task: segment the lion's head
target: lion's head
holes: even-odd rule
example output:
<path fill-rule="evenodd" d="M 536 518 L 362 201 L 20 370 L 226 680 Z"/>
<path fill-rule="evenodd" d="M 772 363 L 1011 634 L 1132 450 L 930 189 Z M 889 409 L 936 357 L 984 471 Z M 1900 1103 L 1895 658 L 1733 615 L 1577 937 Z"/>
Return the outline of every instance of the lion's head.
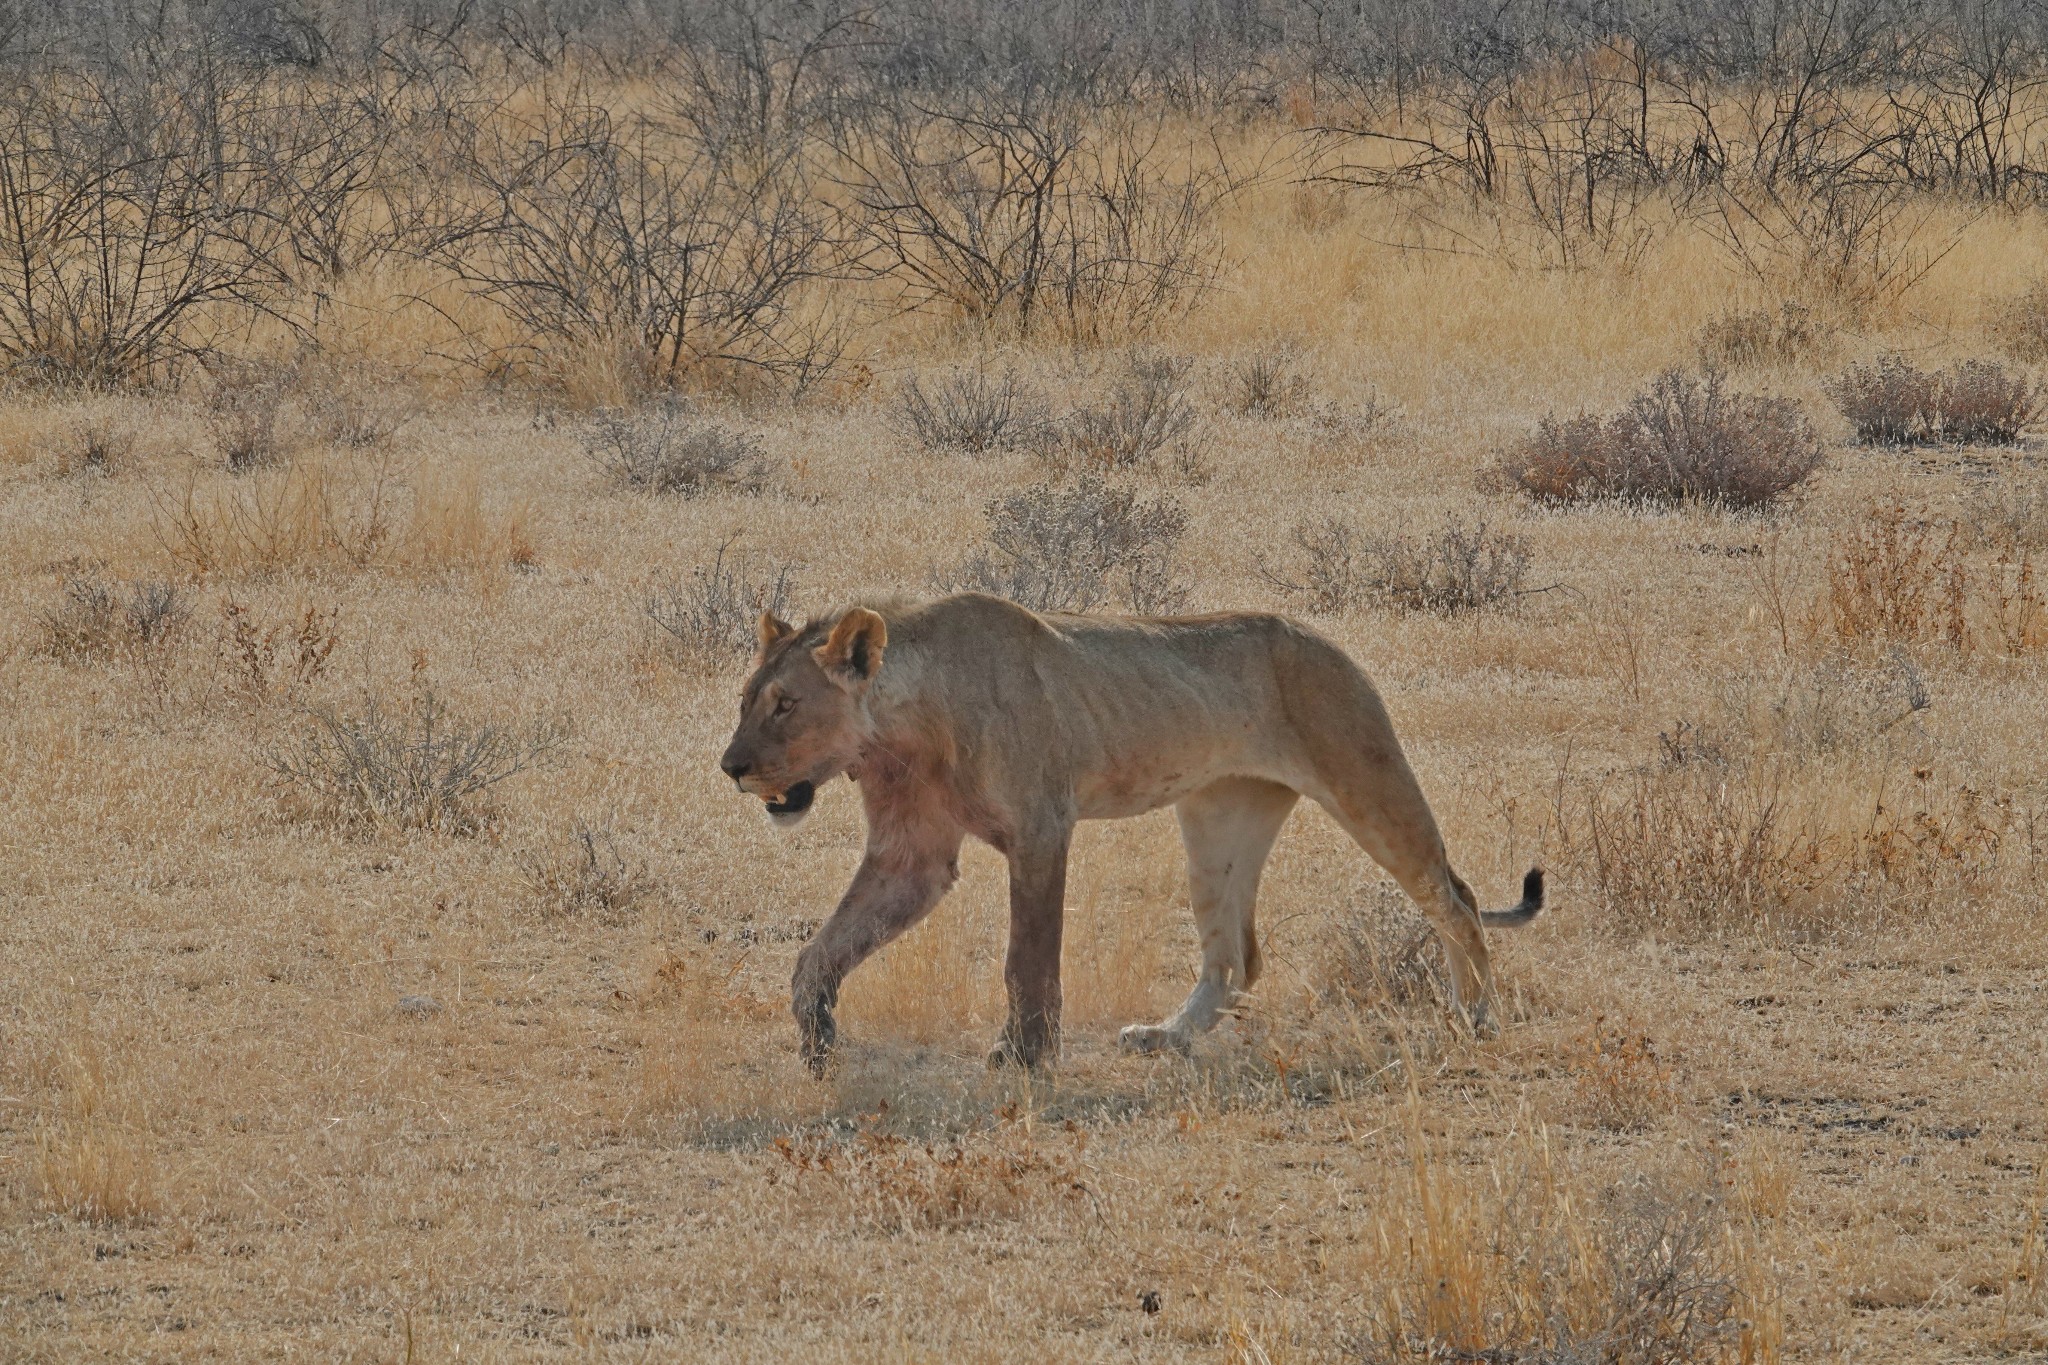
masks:
<path fill-rule="evenodd" d="M 828 626 L 816 621 L 799 630 L 767 612 L 760 617 L 756 665 L 742 692 L 740 721 L 720 765 L 742 790 L 765 799 L 770 817 L 779 824 L 794 825 L 809 811 L 818 786 L 848 769 L 858 759 L 864 735 L 862 699 L 881 665 L 888 634 L 883 618 L 871 610 L 853 607 Z"/>

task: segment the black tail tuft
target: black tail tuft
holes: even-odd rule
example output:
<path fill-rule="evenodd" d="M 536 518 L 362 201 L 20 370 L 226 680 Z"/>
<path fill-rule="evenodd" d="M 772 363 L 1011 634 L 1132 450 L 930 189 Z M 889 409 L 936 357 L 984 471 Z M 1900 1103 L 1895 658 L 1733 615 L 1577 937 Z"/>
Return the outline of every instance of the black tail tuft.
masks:
<path fill-rule="evenodd" d="M 1507 910 L 1482 912 L 1481 918 L 1484 925 L 1493 928 L 1510 928 L 1525 925 L 1535 919 L 1543 909 L 1545 901 L 1544 872 L 1539 866 L 1527 871 L 1523 881 L 1522 898 L 1519 904 Z"/>

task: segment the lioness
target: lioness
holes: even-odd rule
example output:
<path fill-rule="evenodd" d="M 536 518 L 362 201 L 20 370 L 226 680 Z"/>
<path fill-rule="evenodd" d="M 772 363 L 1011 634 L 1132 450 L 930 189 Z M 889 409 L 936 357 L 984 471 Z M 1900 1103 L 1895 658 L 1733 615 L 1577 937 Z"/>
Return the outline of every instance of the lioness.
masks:
<path fill-rule="evenodd" d="M 1339 648 L 1297 621 L 1250 612 L 1174 619 L 1039 615 L 1001 599 L 968 593 L 917 607 L 852 608 L 798 628 L 764 613 L 754 671 L 743 688 L 740 721 L 720 766 L 780 823 L 801 820 L 821 784 L 844 772 L 861 786 L 868 828 L 865 857 L 836 909 L 798 956 L 791 995 L 805 1061 L 822 1072 L 834 1041 L 837 988 L 854 967 L 926 916 L 956 879 L 958 849 L 970 833 L 1009 859 L 1011 918 L 1006 960 L 1009 1018 L 990 1061 L 1033 1065 L 1058 1053 L 1062 921 L 1068 850 L 1077 820 L 1127 817 L 1174 805 L 1189 860 L 1192 904 L 1202 943 L 1201 975 L 1179 1012 L 1162 1024 L 1125 1027 L 1120 1041 L 1134 1051 L 1185 1050 L 1260 974 L 1253 906 L 1265 858 L 1300 795 L 1320 802 L 1421 907 L 1446 945 L 1456 1002 L 1477 1027 L 1487 1028 L 1492 976 L 1481 926 L 1522 926 L 1543 907 L 1542 872 L 1531 869 L 1513 910 L 1481 913 L 1469 888 L 1450 868 L 1438 829 L 1371 682 Z"/>

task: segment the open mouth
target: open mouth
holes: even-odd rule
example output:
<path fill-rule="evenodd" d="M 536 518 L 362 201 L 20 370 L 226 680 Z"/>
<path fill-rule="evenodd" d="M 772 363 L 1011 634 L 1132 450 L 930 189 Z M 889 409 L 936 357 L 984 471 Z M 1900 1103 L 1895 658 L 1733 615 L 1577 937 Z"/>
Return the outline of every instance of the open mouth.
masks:
<path fill-rule="evenodd" d="M 787 789 L 780 799 L 766 802 L 767 813 L 774 817 L 801 815 L 809 809 L 815 797 L 815 785 L 808 781 L 800 781 Z"/>

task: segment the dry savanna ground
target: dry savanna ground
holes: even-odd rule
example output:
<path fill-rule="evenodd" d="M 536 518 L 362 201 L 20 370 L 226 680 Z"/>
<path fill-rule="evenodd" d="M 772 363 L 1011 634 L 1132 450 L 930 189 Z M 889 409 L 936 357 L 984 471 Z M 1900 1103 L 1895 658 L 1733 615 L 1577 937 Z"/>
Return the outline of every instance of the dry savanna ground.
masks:
<path fill-rule="evenodd" d="M 1676 225 L 1630 261 L 1553 273 L 1418 241 L 1371 201 L 1272 180 L 1238 192 L 1220 213 L 1224 268 L 1199 306 L 1150 329 L 1180 399 L 1157 452 L 1104 475 L 1174 548 L 1144 589 L 1195 609 L 1291 609 L 1343 643 L 1379 682 L 1465 876 L 1498 905 L 1533 861 L 1553 872 L 1552 908 L 1533 928 L 1494 936 L 1508 1022 L 1494 1041 L 1453 1030 L 1413 912 L 1320 811 L 1297 814 L 1272 860 L 1260 910 L 1270 974 L 1190 1059 L 1120 1057 L 1114 1030 L 1177 1003 L 1195 959 L 1172 816 L 1085 827 L 1072 865 L 1064 1063 L 1031 1079 L 983 1068 L 1001 1008 L 1002 865 L 978 849 L 942 910 L 848 982 L 841 1058 L 821 1081 L 800 1067 L 784 989 L 794 955 L 860 857 L 860 811 L 843 783 L 788 837 L 716 772 L 746 660 L 719 643 L 780 576 L 792 612 L 965 581 L 998 504 L 1101 457 L 1080 423 L 973 455 L 916 441 L 904 386 L 1014 372 L 1020 407 L 1057 419 L 1129 380 L 1122 346 L 1022 345 L 926 316 L 871 328 L 851 366 L 795 403 L 764 396 L 607 416 L 574 399 L 383 368 L 432 346 L 442 315 L 402 308 L 350 327 L 269 391 L 11 389 L 0 404 L 0 1355 L 23 1359 L 339 1359 L 1908 1361 L 2048 1358 L 2045 870 L 2048 678 L 2036 559 L 2048 553 L 2048 474 L 2037 445 L 1856 444 L 1823 384 L 1886 350 L 1927 368 L 2001 355 L 2000 327 L 2044 256 L 2038 215 L 1957 216 L 1947 252 L 1911 287 L 1746 347 L 1709 324 L 1781 303 L 1702 233 Z M 1825 467 L 1770 511 L 1535 501 L 1474 477 L 1553 414 L 1614 411 L 1669 365 L 1699 365 L 1704 334 L 1735 389 L 1796 399 L 1826 443 Z M 1507 591 L 1471 610 L 1385 580 L 1442 528 L 1479 524 Z M 720 424 L 709 476 L 650 491 L 627 476 L 663 421 Z M 431 752 L 431 782 L 409 787 L 404 756 Z"/>

